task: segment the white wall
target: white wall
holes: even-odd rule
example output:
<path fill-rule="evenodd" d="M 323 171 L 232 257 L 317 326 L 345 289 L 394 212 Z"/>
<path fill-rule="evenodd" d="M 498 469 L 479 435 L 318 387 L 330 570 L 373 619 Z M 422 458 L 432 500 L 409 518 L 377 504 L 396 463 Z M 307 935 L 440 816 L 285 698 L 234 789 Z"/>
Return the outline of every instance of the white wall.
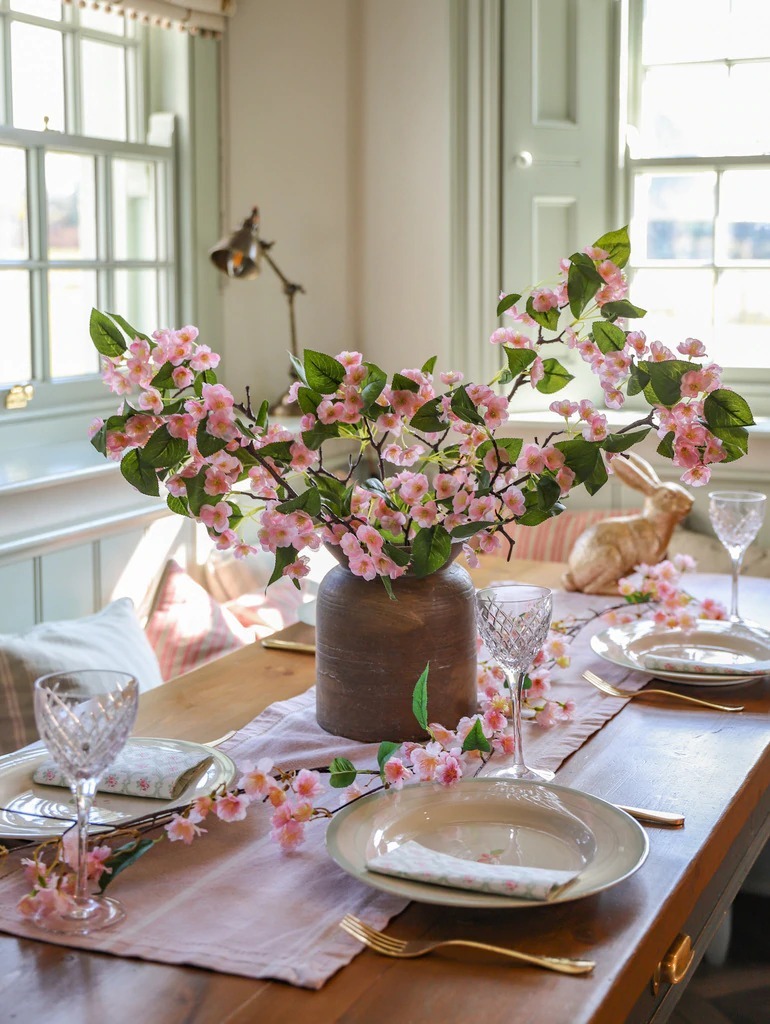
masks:
<path fill-rule="evenodd" d="M 228 229 L 245 216 L 254 202 L 261 207 L 263 237 L 278 240 L 273 256 L 289 278 L 304 284 L 308 294 L 297 298 L 299 345 L 332 352 L 357 347 L 390 370 L 413 366 L 447 345 L 449 294 L 449 5 L 446 0 L 355 0 L 250 0 L 239 5 L 224 45 L 224 120 L 223 165 Z M 276 396 L 284 386 L 289 331 L 286 305 L 278 281 L 267 269 L 258 281 L 221 281 L 224 292 L 224 378 L 232 388 L 251 381 L 255 394 Z"/>

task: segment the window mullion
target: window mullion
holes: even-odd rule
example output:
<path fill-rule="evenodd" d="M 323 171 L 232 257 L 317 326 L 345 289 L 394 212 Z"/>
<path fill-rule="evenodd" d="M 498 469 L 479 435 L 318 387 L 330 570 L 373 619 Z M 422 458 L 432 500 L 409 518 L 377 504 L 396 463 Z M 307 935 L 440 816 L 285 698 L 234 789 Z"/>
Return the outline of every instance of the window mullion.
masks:
<path fill-rule="evenodd" d="M 41 146 L 28 149 L 28 205 L 30 258 L 39 265 L 31 271 L 32 355 L 33 379 L 43 381 L 50 380 L 50 352 L 47 257 L 47 200 L 45 182 L 45 148 Z"/>
<path fill-rule="evenodd" d="M 64 60 L 64 79 L 65 123 L 69 134 L 82 135 L 80 64 L 80 37 L 77 31 L 63 32 Z"/>
<path fill-rule="evenodd" d="M 10 20 L 6 15 L 0 19 L 0 26 L 3 64 L 2 73 L 2 123 L 9 126 L 13 124 L 13 112 L 11 56 Z"/>
<path fill-rule="evenodd" d="M 114 305 L 114 270 L 112 266 L 114 258 L 112 203 L 113 199 L 112 180 L 112 156 L 105 154 L 97 158 L 97 258 L 102 265 L 98 272 L 98 291 L 99 301 L 102 308 L 112 309 Z M 108 264 L 109 268 L 103 265 Z"/>

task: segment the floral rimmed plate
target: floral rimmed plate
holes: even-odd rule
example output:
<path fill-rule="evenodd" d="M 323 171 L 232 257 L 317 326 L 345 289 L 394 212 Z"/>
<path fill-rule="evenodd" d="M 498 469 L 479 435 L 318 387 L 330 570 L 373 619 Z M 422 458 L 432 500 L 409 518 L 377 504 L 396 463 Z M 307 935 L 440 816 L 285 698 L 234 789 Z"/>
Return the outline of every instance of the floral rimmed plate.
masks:
<path fill-rule="evenodd" d="M 50 757 L 41 743 L 0 757 L 0 837 L 19 839 L 49 838 L 65 831 L 74 822 L 74 806 L 70 792 L 63 788 L 35 784 L 31 779 L 38 766 Z M 98 826 L 121 826 L 139 818 L 185 804 L 223 784 L 230 785 L 238 771 L 232 759 L 217 749 L 183 740 L 135 737 L 127 742 L 157 749 L 203 755 L 212 758 L 209 767 L 175 800 L 167 801 L 97 792 L 91 816 L 91 832 L 99 832 Z"/>
<path fill-rule="evenodd" d="M 770 633 L 761 629 L 753 629 L 726 621 L 699 619 L 694 628 L 689 630 L 660 627 L 647 619 L 610 627 L 591 638 L 592 649 L 604 659 L 620 666 L 648 673 L 656 677 L 681 684 L 705 687 L 739 685 L 754 681 L 759 677 L 751 672 L 753 666 L 770 658 Z M 672 671 L 645 666 L 645 656 L 653 654 L 678 659 L 686 658 L 694 663 L 692 671 Z M 720 664 L 731 664 L 732 674 L 719 674 L 713 667 Z M 742 665 L 746 666 L 746 675 L 733 674 Z M 710 665 L 708 673 L 698 670 L 699 664 Z"/>
<path fill-rule="evenodd" d="M 643 829 L 624 812 L 597 797 L 554 784 L 482 777 L 462 781 L 450 789 L 429 783 L 405 786 L 402 791 L 383 790 L 353 802 L 335 815 L 326 833 L 327 850 L 339 866 L 363 883 L 411 900 L 450 906 L 478 908 L 523 908 L 569 901 L 595 894 L 625 879 L 639 868 L 647 856 L 649 844 Z M 366 869 L 367 861 L 410 841 L 470 861 L 493 859 L 496 863 L 539 867 L 579 872 L 577 879 L 561 893 L 547 901 L 458 889 L 374 873 Z"/>

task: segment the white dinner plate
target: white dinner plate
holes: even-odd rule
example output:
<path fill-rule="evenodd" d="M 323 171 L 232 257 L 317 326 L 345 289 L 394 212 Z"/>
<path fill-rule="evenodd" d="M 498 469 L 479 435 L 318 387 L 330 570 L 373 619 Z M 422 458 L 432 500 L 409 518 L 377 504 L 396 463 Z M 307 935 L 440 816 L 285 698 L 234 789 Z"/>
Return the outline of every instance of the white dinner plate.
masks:
<path fill-rule="evenodd" d="M 62 787 L 44 786 L 33 783 L 33 775 L 38 766 L 50 757 L 44 746 L 40 744 L 0 757 L 0 838 L 37 839 L 59 835 L 74 822 L 74 803 L 70 791 Z M 228 756 L 217 749 L 182 740 L 137 737 L 127 741 L 132 744 L 212 757 L 211 765 L 176 799 L 169 801 L 97 792 L 91 814 L 92 832 L 100 832 L 98 825 L 121 826 L 135 819 L 188 803 L 197 797 L 208 794 L 219 785 L 232 783 L 237 770 L 235 764 Z"/>
<path fill-rule="evenodd" d="M 770 633 L 760 629 L 752 629 L 724 621 L 700 619 L 692 630 L 674 629 L 658 626 L 650 620 L 642 620 L 610 627 L 591 638 L 591 648 L 604 659 L 623 667 L 645 672 L 659 678 L 685 685 L 705 687 L 720 687 L 742 685 L 762 677 L 755 675 L 726 675 L 654 670 L 645 667 L 643 658 L 650 653 L 671 657 L 685 657 L 718 663 L 727 659 L 736 666 L 753 664 L 770 659 Z"/>
<path fill-rule="evenodd" d="M 554 784 L 485 777 L 465 780 L 449 788 L 430 783 L 408 785 L 400 791 L 382 790 L 353 802 L 337 813 L 327 829 L 327 850 L 340 867 L 365 884 L 411 900 L 450 906 L 478 908 L 522 908 L 574 900 L 597 893 L 625 879 L 639 868 L 648 854 L 648 839 L 641 826 L 618 808 L 594 796 Z M 410 841 L 472 862 L 493 855 L 498 863 L 580 872 L 575 882 L 551 900 L 541 901 L 447 887 L 370 872 L 366 867 L 367 861 Z"/>

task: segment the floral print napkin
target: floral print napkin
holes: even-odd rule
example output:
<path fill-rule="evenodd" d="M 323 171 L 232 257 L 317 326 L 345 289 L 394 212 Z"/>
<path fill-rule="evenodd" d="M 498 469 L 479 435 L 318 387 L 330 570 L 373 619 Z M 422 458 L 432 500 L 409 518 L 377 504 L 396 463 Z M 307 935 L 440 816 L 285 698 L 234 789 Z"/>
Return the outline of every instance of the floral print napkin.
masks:
<path fill-rule="evenodd" d="M 430 849 L 414 841 L 409 841 L 392 850 L 369 860 L 366 865 L 369 870 L 427 883 L 541 901 L 552 900 L 578 877 L 579 872 L 494 863 L 488 860 L 476 861 L 466 860 Z"/>
<path fill-rule="evenodd" d="M 129 743 L 104 773 L 97 787 L 99 791 L 127 796 L 174 800 L 209 767 L 214 758 L 199 751 L 190 752 L 143 744 Z M 69 787 L 69 782 L 54 761 L 46 761 L 34 772 L 33 781 L 38 784 Z"/>
<path fill-rule="evenodd" d="M 702 675 L 753 676 L 762 676 L 770 673 L 770 660 L 758 661 L 743 664 L 717 660 L 698 660 L 691 658 L 649 653 L 643 657 L 644 668 L 654 671 L 663 671 Z"/>

